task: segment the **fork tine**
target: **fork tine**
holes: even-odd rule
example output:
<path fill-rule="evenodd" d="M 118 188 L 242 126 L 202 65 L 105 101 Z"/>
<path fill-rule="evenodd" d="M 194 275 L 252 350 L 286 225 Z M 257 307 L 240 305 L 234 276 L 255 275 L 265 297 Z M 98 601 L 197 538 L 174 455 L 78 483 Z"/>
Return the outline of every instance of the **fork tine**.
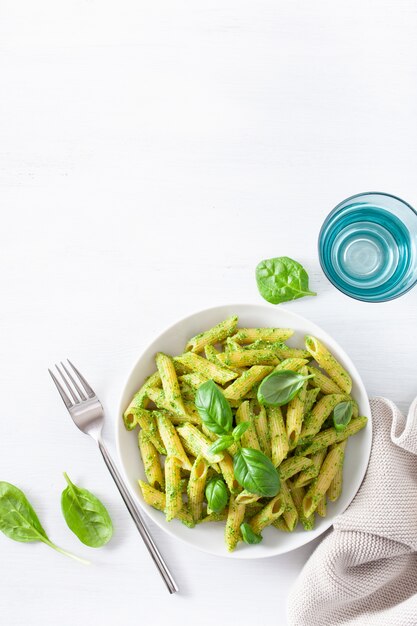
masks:
<path fill-rule="evenodd" d="M 81 398 L 82 401 L 85 401 L 87 399 L 84 393 L 77 383 L 76 381 L 63 362 L 59 362 L 74 386 L 78 393 Z"/>
<path fill-rule="evenodd" d="M 92 398 L 96 396 L 95 392 L 94 391 L 88 383 L 84 377 L 68 358 L 67 361 L 74 371 L 78 377 L 84 388 L 89 397 Z"/>
<path fill-rule="evenodd" d="M 55 384 L 60 395 L 67 409 L 70 409 L 73 405 L 60 383 L 52 371 L 48 367 L 48 371 L 52 379 Z"/>
<path fill-rule="evenodd" d="M 73 400 L 74 404 L 78 404 L 80 403 L 80 399 L 76 394 L 61 370 L 56 363 L 55 366 L 67 388 Z"/>

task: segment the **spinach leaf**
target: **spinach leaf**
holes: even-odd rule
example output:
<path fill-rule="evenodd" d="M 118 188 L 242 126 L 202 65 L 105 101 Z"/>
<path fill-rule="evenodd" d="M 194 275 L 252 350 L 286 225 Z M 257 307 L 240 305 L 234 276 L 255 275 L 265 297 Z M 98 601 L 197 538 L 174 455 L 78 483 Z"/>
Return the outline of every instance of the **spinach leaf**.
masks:
<path fill-rule="evenodd" d="M 215 455 L 226 449 L 232 445 L 236 441 L 232 435 L 223 435 L 213 443 L 210 447 L 207 452 L 209 454 Z"/>
<path fill-rule="evenodd" d="M 205 491 L 205 493 L 209 509 L 214 512 L 217 513 L 221 512 L 225 507 L 227 503 L 228 499 L 228 493 L 227 488 L 224 482 L 221 478 L 212 478 L 207 484 Z"/>
<path fill-rule="evenodd" d="M 301 264 L 290 258 L 284 256 L 261 261 L 256 268 L 256 279 L 259 292 L 264 299 L 273 304 L 294 300 L 306 296 L 314 296 L 318 294 L 309 290 L 308 281 L 308 274 Z"/>
<path fill-rule="evenodd" d="M 272 406 L 281 406 L 286 404 L 298 394 L 306 380 L 313 377 L 313 375 L 306 376 L 290 370 L 279 370 L 271 373 L 262 381 L 258 389 L 257 399 L 260 404 Z"/>
<path fill-rule="evenodd" d="M 278 472 L 268 457 L 258 450 L 250 448 L 242 448 L 234 456 L 233 462 L 235 478 L 247 491 L 261 496 L 272 497 L 276 495 L 280 489 L 280 480 Z"/>
<path fill-rule="evenodd" d="M 0 481 L 0 529 L 8 538 L 21 542 L 28 542 L 41 541 L 55 550 L 80 562 L 87 564 L 90 563 L 60 548 L 51 542 L 47 536 L 32 506 L 22 491 L 13 485 L 4 481 Z"/>
<path fill-rule="evenodd" d="M 68 526 L 80 540 L 84 544 L 91 547 L 100 547 L 104 545 L 111 539 L 113 532 L 113 527 L 111 519 L 107 510 L 100 500 L 90 492 L 73 484 L 66 473 L 63 473 L 68 486 L 63 490 L 61 498 L 61 506 L 63 515 Z"/>
<path fill-rule="evenodd" d="M 334 409 L 333 412 L 333 421 L 335 429 L 339 432 L 345 430 L 345 429 L 351 420 L 353 412 L 353 403 L 350 401 L 340 402 Z"/>
<path fill-rule="evenodd" d="M 195 402 L 198 412 L 203 422 L 209 430 L 219 435 L 224 435 L 229 434 L 232 429 L 233 416 L 230 406 L 219 387 L 211 379 L 199 386 L 196 393 Z"/>
<path fill-rule="evenodd" d="M 248 523 L 241 523 L 240 530 L 242 535 L 243 541 L 249 544 L 257 544 L 261 542 L 263 538 L 262 535 L 256 534 Z"/>
<path fill-rule="evenodd" d="M 236 442 L 240 439 L 250 426 L 252 424 L 249 422 L 242 422 L 236 426 L 233 430 L 232 435 L 234 439 Z"/>

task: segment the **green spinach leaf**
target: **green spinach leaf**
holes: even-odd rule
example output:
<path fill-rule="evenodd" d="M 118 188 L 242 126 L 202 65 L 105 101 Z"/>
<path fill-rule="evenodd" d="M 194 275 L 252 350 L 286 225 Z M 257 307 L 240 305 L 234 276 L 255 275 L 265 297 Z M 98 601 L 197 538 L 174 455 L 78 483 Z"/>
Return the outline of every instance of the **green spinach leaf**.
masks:
<path fill-rule="evenodd" d="M 336 406 L 333 411 L 333 421 L 335 429 L 339 432 L 345 430 L 345 429 L 351 420 L 353 412 L 353 404 L 350 400 L 345 402 L 342 402 L 337 405 Z"/>
<path fill-rule="evenodd" d="M 208 380 L 198 388 L 195 398 L 195 404 L 203 422 L 209 430 L 219 435 L 228 435 L 232 429 L 233 418 L 230 406 L 219 387 L 212 380 Z"/>
<path fill-rule="evenodd" d="M 261 542 L 263 538 L 262 535 L 256 534 L 248 523 L 241 523 L 240 529 L 242 536 L 244 542 L 248 544 L 257 544 Z"/>
<path fill-rule="evenodd" d="M 8 538 L 21 542 L 29 542 L 40 541 L 57 551 L 84 564 L 90 563 L 60 548 L 50 541 L 38 518 L 37 514 L 23 492 L 15 486 L 5 481 L 0 481 L 0 529 Z"/>
<path fill-rule="evenodd" d="M 220 478 L 212 478 L 207 484 L 205 491 L 205 493 L 209 509 L 214 512 L 217 513 L 221 512 L 227 504 L 228 500 L 228 493 L 227 488 L 224 481 Z"/>
<path fill-rule="evenodd" d="M 257 399 L 260 404 L 272 406 L 281 406 L 286 404 L 298 394 L 306 380 L 313 377 L 313 375 L 306 376 L 290 370 L 282 370 L 270 373 L 261 383 L 258 389 Z"/>
<path fill-rule="evenodd" d="M 63 515 L 68 526 L 80 540 L 84 544 L 91 547 L 100 547 L 106 544 L 111 539 L 113 532 L 113 525 L 109 514 L 107 510 L 100 500 L 89 491 L 73 484 L 66 473 L 63 473 L 68 486 L 62 491 L 61 501 L 61 506 Z"/>
<path fill-rule="evenodd" d="M 261 261 L 256 268 L 256 279 L 259 292 L 264 299 L 273 304 L 294 300 L 306 296 L 314 296 L 318 294 L 309 290 L 308 280 L 308 274 L 301 264 L 290 258 L 284 256 Z"/>
<path fill-rule="evenodd" d="M 278 472 L 268 457 L 258 450 L 250 448 L 241 448 L 235 455 L 233 461 L 234 471 L 235 477 L 242 487 L 251 493 L 266 497 L 273 497 L 280 491 L 280 480 Z"/>

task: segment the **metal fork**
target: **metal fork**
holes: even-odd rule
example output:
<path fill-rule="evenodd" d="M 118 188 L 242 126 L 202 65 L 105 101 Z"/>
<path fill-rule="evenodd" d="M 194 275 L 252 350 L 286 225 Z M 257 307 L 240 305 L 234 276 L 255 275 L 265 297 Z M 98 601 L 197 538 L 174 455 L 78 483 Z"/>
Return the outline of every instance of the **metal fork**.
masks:
<path fill-rule="evenodd" d="M 48 370 L 75 425 L 84 433 L 92 437 L 97 444 L 109 471 L 140 534 L 170 593 L 178 592 L 178 587 L 145 524 L 143 519 L 122 479 L 120 474 L 103 442 L 101 434 L 104 418 L 104 410 L 94 391 L 79 370 L 67 359 L 69 365 L 73 372 L 68 369 L 65 364 L 61 362 L 62 369 L 55 365 L 58 372 L 69 393 L 69 396 L 51 369 Z"/>

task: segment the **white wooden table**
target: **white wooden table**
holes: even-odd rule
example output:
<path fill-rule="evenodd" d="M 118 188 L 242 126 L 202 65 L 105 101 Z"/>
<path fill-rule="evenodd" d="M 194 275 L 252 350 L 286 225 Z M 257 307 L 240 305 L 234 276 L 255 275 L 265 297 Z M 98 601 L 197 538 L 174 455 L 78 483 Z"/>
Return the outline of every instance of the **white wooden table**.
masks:
<path fill-rule="evenodd" d="M 69 355 L 91 380 L 107 409 L 106 438 L 112 445 L 118 398 L 130 366 L 150 340 L 168 325 L 194 310 L 229 302 L 260 302 L 253 273 L 259 259 L 286 254 L 303 262 L 319 295 L 287 306 L 321 325 L 344 346 L 357 364 L 369 393 L 388 395 L 405 410 L 417 391 L 417 289 L 397 301 L 372 306 L 348 299 L 328 284 L 319 267 L 316 248 L 318 229 L 329 210 L 344 197 L 360 191 L 380 190 L 398 194 L 416 207 L 417 109 L 417 14 L 414 0 L 349 1 L 217 0 L 195 2 L 159 0 L 0 0 L 0 227 L 1 361 L 0 478 L 17 484 L 29 495 L 53 541 L 79 554 L 91 556 L 94 564 L 87 569 L 39 545 L 17 544 L 0 535 L 1 622 L 8 626 L 63 626 L 98 623 L 102 626 L 172 623 L 284 624 L 286 594 L 315 545 L 285 556 L 259 562 L 220 560 L 177 544 L 156 527 L 151 530 L 179 581 L 182 593 L 169 598 L 93 444 L 72 426 L 47 374 L 46 366 Z M 115 539 L 103 551 L 88 550 L 67 530 L 59 511 L 64 469 L 77 482 L 96 492 L 107 504 L 115 523 Z"/>

